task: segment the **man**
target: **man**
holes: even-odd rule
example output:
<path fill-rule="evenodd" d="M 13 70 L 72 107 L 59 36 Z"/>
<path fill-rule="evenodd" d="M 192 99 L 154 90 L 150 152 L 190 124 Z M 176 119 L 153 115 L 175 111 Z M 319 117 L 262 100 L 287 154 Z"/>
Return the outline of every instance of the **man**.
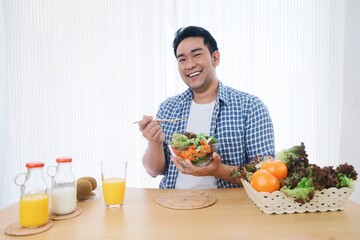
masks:
<path fill-rule="evenodd" d="M 143 164 L 148 173 L 152 176 L 164 175 L 159 188 L 176 188 L 181 189 L 222 188 L 239 187 L 240 180 L 231 178 L 230 174 L 233 169 L 248 162 L 257 155 L 261 158 L 265 156 L 275 156 L 273 125 L 267 107 L 256 97 L 224 85 L 217 77 L 216 68 L 220 62 L 220 54 L 215 40 L 209 32 L 201 27 L 190 26 L 177 30 L 173 44 L 174 53 L 177 60 L 179 73 L 183 81 L 189 88 L 183 93 L 168 99 L 161 104 L 155 118 L 176 119 L 180 118 L 185 120 L 174 122 L 163 122 L 153 121 L 153 116 L 144 116 L 139 124 L 139 128 L 143 135 L 148 141 L 148 147 L 143 157 Z M 202 133 L 217 137 L 218 143 L 218 152 L 213 154 L 213 161 L 206 166 L 201 168 L 193 166 L 188 159 L 185 165 L 180 164 L 176 159 L 171 157 L 167 144 L 171 139 L 172 133 L 185 133 L 183 132 Z"/>

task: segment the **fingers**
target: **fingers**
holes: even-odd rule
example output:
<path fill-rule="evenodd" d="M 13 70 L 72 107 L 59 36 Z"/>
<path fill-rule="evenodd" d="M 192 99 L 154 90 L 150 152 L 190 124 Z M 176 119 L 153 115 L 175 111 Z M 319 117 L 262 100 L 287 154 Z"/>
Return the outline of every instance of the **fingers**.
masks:
<path fill-rule="evenodd" d="M 150 141 L 158 141 L 160 140 L 163 133 L 161 127 L 160 123 L 156 122 L 150 122 L 145 129 L 145 132 L 143 132 L 144 137 Z"/>
<path fill-rule="evenodd" d="M 142 120 L 140 121 L 138 125 L 139 125 L 139 129 L 140 131 L 145 128 L 146 128 L 146 127 L 153 119 L 153 117 L 151 116 L 144 115 Z"/>
<path fill-rule="evenodd" d="M 184 168 L 185 169 L 191 167 L 192 165 L 192 163 L 188 160 L 182 160 L 184 161 L 179 161 L 179 162 L 183 169 Z"/>
<path fill-rule="evenodd" d="M 213 157 L 213 161 L 220 162 L 221 162 L 221 158 L 219 154 L 215 152 L 213 152 L 213 156 L 211 157 Z"/>
<path fill-rule="evenodd" d="M 165 140 L 165 135 L 162 130 L 161 127 L 160 122 L 154 121 L 152 116 L 147 116 L 145 115 L 141 121 L 139 123 L 139 129 L 142 133 L 145 138 L 149 141 L 157 142 L 161 142 Z"/>
<path fill-rule="evenodd" d="M 176 158 L 172 156 L 171 159 L 175 165 L 179 170 L 180 171 L 183 173 L 187 173 L 189 172 L 189 168 L 193 167 L 191 162 L 189 161 L 191 160 L 179 160 Z"/>
<path fill-rule="evenodd" d="M 159 135 L 160 132 L 161 134 L 161 127 L 160 123 L 156 122 L 152 122 L 148 124 L 148 132 L 151 136 L 156 137 L 154 136 Z"/>
<path fill-rule="evenodd" d="M 151 130 L 150 134 L 149 141 L 163 142 L 165 139 L 165 135 L 162 130 L 160 125 L 153 127 Z"/>

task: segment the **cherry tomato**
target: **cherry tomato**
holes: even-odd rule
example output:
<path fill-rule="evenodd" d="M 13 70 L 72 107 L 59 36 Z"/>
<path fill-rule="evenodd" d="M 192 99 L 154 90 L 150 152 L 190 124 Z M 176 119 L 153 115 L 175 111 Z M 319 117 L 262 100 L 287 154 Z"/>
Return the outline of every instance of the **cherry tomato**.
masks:
<path fill-rule="evenodd" d="M 277 159 L 273 159 L 271 160 L 265 160 L 261 166 L 260 169 L 264 169 L 271 173 L 273 175 L 278 179 L 283 179 L 287 177 L 288 173 L 288 169 L 286 163 L 281 160 Z"/>
<path fill-rule="evenodd" d="M 251 185 L 256 191 L 261 192 L 267 192 L 271 193 L 272 192 L 280 189 L 280 183 L 278 179 L 265 169 L 259 169 L 252 175 L 250 181 Z"/>

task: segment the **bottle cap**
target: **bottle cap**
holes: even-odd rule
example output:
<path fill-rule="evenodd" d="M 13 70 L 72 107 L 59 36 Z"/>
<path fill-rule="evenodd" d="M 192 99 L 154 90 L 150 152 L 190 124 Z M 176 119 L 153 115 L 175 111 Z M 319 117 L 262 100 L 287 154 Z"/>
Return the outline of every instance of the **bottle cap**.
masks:
<path fill-rule="evenodd" d="M 44 167 L 44 163 L 42 162 L 29 162 L 31 163 L 26 163 L 26 167 L 29 168 L 35 168 Z"/>
<path fill-rule="evenodd" d="M 65 163 L 72 162 L 72 158 L 70 157 L 60 157 L 56 159 L 56 162 L 59 163 Z"/>

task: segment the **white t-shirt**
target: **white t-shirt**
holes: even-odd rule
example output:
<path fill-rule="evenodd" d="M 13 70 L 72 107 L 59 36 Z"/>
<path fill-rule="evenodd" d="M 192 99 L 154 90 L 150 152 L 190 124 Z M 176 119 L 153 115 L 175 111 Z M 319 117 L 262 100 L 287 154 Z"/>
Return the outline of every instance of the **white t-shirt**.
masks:
<path fill-rule="evenodd" d="M 210 134 L 211 121 L 214 107 L 215 101 L 211 103 L 207 104 L 198 104 L 193 101 L 192 102 L 186 129 L 186 132 L 191 132 L 197 134 L 201 133 Z M 175 187 L 177 189 L 204 189 L 217 188 L 215 176 L 201 176 L 201 177 L 184 174 L 179 171 Z"/>

